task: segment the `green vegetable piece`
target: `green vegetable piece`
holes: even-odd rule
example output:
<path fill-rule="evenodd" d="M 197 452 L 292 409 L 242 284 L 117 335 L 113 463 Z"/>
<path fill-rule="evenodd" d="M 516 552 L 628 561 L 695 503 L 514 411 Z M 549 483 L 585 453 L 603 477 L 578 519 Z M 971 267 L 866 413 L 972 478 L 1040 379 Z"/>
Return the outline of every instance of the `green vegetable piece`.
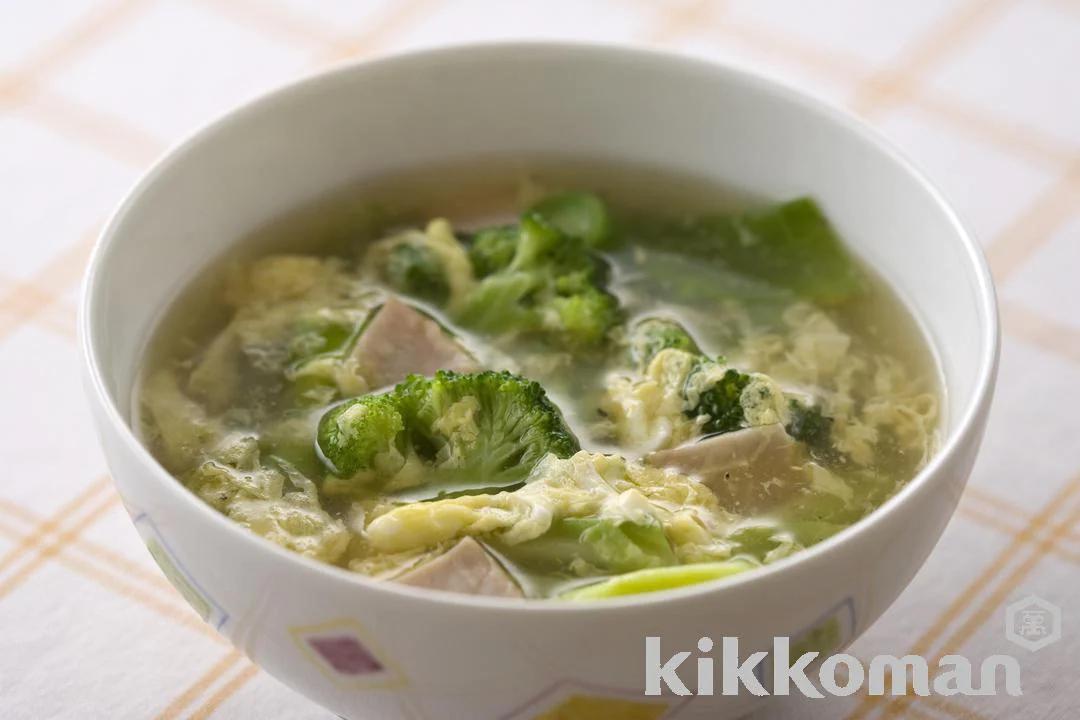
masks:
<path fill-rule="evenodd" d="M 589 248 L 603 248 L 612 237 L 612 223 L 605 203 L 597 195 L 581 192 L 566 192 L 547 197 L 535 204 L 529 212 L 542 218 L 549 224 L 557 228 L 565 235 L 582 240 Z"/>
<path fill-rule="evenodd" d="M 499 271 L 484 278 L 469 296 L 465 307 L 457 319 L 463 325 L 488 333 L 501 333 L 510 331 L 527 332 L 538 330 L 542 319 L 536 307 L 536 294 L 551 280 L 546 256 L 558 245 L 560 237 L 555 229 L 543 224 L 526 220 L 523 224 L 513 258 L 510 263 Z"/>
<path fill-rule="evenodd" d="M 757 240 L 741 246 L 743 250 L 732 263 L 736 269 L 765 278 L 825 305 L 838 304 L 861 292 L 864 286 L 862 274 L 816 203 L 807 197 L 782 204 L 772 209 L 745 216 L 740 227 Z"/>
<path fill-rule="evenodd" d="M 336 352 L 344 348 L 357 331 L 355 324 L 342 318 L 330 317 L 318 314 L 301 317 L 296 323 L 294 331 L 287 347 L 288 361 L 295 366 L 319 355 Z"/>
<path fill-rule="evenodd" d="M 324 414 L 318 423 L 317 443 L 325 463 L 334 474 L 347 479 L 365 472 L 364 480 L 388 481 L 400 471 L 408 458 L 417 459 L 429 468 L 429 481 L 395 493 L 396 498 L 413 501 L 457 494 L 495 491 L 523 483 L 535 464 L 550 452 L 565 459 L 581 448 L 559 412 L 538 383 L 504 372 L 486 371 L 470 375 L 440 370 L 432 379 L 413 374 L 389 393 L 363 396 L 341 404 Z"/>
<path fill-rule="evenodd" d="M 600 258 L 592 253 L 581 238 L 566 234 L 538 213 L 528 213 L 522 218 L 512 260 L 505 264 L 503 240 L 481 240 L 482 232 L 473 243 L 481 270 L 485 272 L 499 264 L 501 268 L 486 275 L 474 289 L 455 319 L 464 326 L 487 333 L 541 333 L 559 346 L 577 350 L 596 346 L 604 341 L 610 328 L 620 321 L 621 315 L 617 300 L 604 289 L 608 268 Z"/>
<path fill-rule="evenodd" d="M 399 411 L 397 399 L 391 394 L 368 395 L 346 401 L 327 412 L 320 420 L 317 429 L 317 445 L 331 472 L 341 477 L 351 477 L 362 471 L 377 470 L 378 458 L 390 453 L 405 427 L 402 415 Z"/>
<path fill-rule="evenodd" d="M 444 303 L 450 295 L 449 284 L 443 264 L 436 251 L 426 245 L 409 242 L 403 242 L 394 246 L 388 254 L 383 272 L 388 283 L 400 292 L 438 304 Z"/>
<path fill-rule="evenodd" d="M 805 547 L 809 547 L 825 540 L 841 531 L 851 523 L 843 524 L 817 520 L 807 520 L 805 521 L 792 521 L 788 523 L 792 533 L 799 544 Z"/>
<path fill-rule="evenodd" d="M 732 545 L 732 556 L 748 556 L 764 563 L 766 555 L 782 545 L 785 539 L 783 531 L 773 525 L 750 525 L 736 529 L 726 538 Z"/>
<path fill-rule="evenodd" d="M 559 229 L 541 216 L 533 214 L 527 214 L 522 217 L 520 241 L 509 269 L 518 270 L 549 271 L 556 276 L 567 272 L 590 268 L 592 260 L 582 241 L 576 237 L 563 234 Z"/>
<path fill-rule="evenodd" d="M 689 564 L 645 569 L 617 576 L 601 582 L 574 589 L 561 595 L 562 599 L 581 600 L 596 600 L 666 590 L 724 578 L 755 568 L 755 565 L 743 560 L 730 560 L 721 562 Z"/>
<path fill-rule="evenodd" d="M 596 518 L 562 518 L 554 521 L 548 531 L 538 538 L 512 546 L 498 546 L 500 552 L 515 563 L 536 572 L 568 572 L 574 562 L 582 562 L 604 573 L 623 573 L 650 567 L 659 567 L 675 564 L 677 560 L 659 523 L 641 525 L 625 521 Z"/>
<path fill-rule="evenodd" d="M 734 270 L 791 290 L 822 305 L 840 304 L 861 293 L 866 285 L 863 274 L 815 202 L 808 198 L 801 198 L 750 213 L 731 216 L 709 216 L 673 223 L 639 223 L 633 227 L 634 240 L 656 248 L 708 261 L 721 261 Z"/>
<path fill-rule="evenodd" d="M 793 399 L 789 402 L 790 412 L 790 420 L 786 427 L 787 432 L 795 439 L 805 443 L 813 454 L 820 457 L 831 455 L 834 451 L 831 434 L 833 419 L 824 415 L 820 407 L 807 405 Z"/>
<path fill-rule="evenodd" d="M 552 329 L 562 345 L 572 348 L 595 346 L 603 340 L 609 328 L 619 321 L 619 312 L 617 300 L 611 295 L 603 291 L 589 288 L 580 293 L 564 297 L 556 297 L 550 303 L 556 321 Z"/>
<path fill-rule="evenodd" d="M 511 331 L 530 332 L 540 327 L 541 315 L 525 301 L 535 288 L 535 279 L 526 272 L 504 272 L 489 276 L 479 283 L 468 297 L 465 307 L 456 319 L 461 325 L 486 333 L 502 333 Z"/>
<path fill-rule="evenodd" d="M 660 247 L 646 248 L 639 244 L 635 249 L 641 253 L 640 271 L 624 276 L 622 283 L 627 290 L 644 297 L 661 297 L 673 305 L 711 305 L 726 300 L 737 301 L 745 307 L 750 317 L 765 324 L 771 324 L 779 320 L 782 311 L 798 298 L 794 292 L 756 277 L 736 272 L 720 260 L 704 259 L 698 255 L 669 252 Z"/>
<path fill-rule="evenodd" d="M 484 229 L 478 232 L 473 236 L 468 253 L 473 266 L 474 274 L 477 278 L 484 278 L 509 266 L 515 256 L 521 231 L 517 225 Z"/>
<path fill-rule="evenodd" d="M 326 473 L 326 467 L 319 457 L 312 439 L 316 432 L 316 418 L 299 415 L 291 415 L 266 426 L 260 434 L 259 441 L 260 451 L 264 457 L 274 457 L 291 465 L 304 475 L 311 478 L 320 478 Z"/>
<path fill-rule="evenodd" d="M 580 450 L 578 442 L 540 384 L 506 372 L 487 371 L 471 374 L 440 371 L 432 378 L 412 375 L 394 390 L 393 395 L 403 418 L 412 449 L 432 466 L 432 480 L 418 497 L 415 491 L 408 492 L 409 499 L 423 499 L 453 493 L 484 491 L 516 485 L 523 482 L 537 462 L 551 452 L 562 459 Z"/>
<path fill-rule="evenodd" d="M 690 417 L 707 416 L 708 419 L 702 427 L 703 433 L 708 434 L 729 432 L 742 428 L 745 423 L 745 416 L 740 400 L 742 392 L 750 381 L 750 376 L 729 368 L 720 379 L 702 391 L 696 406 L 685 412 Z M 705 372 L 706 363 L 702 363 L 695 372 Z M 692 372 L 688 384 L 693 382 Z"/>
<path fill-rule="evenodd" d="M 631 330 L 629 340 L 630 358 L 639 368 L 644 369 L 659 352 L 666 349 L 675 349 L 695 354 L 701 354 L 701 350 L 687 331 L 677 322 L 663 318 L 651 317 L 637 321 Z"/>

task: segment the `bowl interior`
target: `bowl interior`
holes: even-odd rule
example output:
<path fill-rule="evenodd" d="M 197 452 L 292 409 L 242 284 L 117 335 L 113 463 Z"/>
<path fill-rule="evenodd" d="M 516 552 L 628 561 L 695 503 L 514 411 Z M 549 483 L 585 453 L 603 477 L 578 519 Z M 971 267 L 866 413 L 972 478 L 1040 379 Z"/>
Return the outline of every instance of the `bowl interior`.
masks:
<path fill-rule="evenodd" d="M 346 68 L 268 96 L 204 130 L 167 157 L 136 190 L 111 223 L 95 259 L 87 290 L 84 322 L 91 361 L 122 417 L 129 420 L 131 394 L 142 352 L 157 318 L 182 287 L 230 244 L 270 218 L 351 182 L 428 164 L 446 163 L 479 155 L 554 154 L 661 166 L 776 199 L 807 193 L 817 198 L 850 246 L 894 288 L 923 325 L 939 361 L 947 393 L 946 432 L 951 435 L 970 412 L 992 372 L 995 336 L 992 293 L 982 257 L 936 192 L 876 138 L 848 118 L 792 92 L 734 70 L 653 53 L 583 46 L 518 45 L 435 51 Z"/>

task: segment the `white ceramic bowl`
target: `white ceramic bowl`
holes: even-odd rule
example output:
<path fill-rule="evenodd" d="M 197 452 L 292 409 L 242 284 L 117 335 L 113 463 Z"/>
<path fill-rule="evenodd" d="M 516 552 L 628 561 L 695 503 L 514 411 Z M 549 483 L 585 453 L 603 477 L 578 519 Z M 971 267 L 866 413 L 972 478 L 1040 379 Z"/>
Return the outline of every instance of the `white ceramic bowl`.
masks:
<path fill-rule="evenodd" d="M 739 636 L 744 649 L 767 648 L 774 635 L 796 636 L 832 617 L 848 642 L 878 618 L 920 568 L 952 514 L 980 443 L 996 373 L 998 330 L 991 280 L 979 248 L 935 189 L 878 137 L 852 118 L 769 81 L 727 67 L 639 50 L 562 44 L 507 44 L 444 49 L 362 63 L 302 81 L 234 111 L 174 149 L 141 181 L 110 222 L 92 256 L 80 322 L 91 403 L 113 476 L 132 518 L 170 579 L 211 623 L 266 670 L 310 698 L 349 718 L 532 719 L 574 694 L 644 702 L 644 636 L 661 635 L 664 654 L 693 649 L 699 637 Z M 374 581 L 288 553 L 235 525 L 190 494 L 142 448 L 129 427 L 132 388 L 153 323 L 182 287 L 228 245 L 264 221 L 359 178 L 489 153 L 557 154 L 659 165 L 780 199 L 807 192 L 815 196 L 856 253 L 880 272 L 917 314 L 939 359 L 947 391 L 945 438 L 941 450 L 916 478 L 870 517 L 798 556 L 720 583 L 591 604 L 514 601 L 429 592 Z M 727 717 L 744 712 L 747 698 L 662 698 L 669 715 Z"/>

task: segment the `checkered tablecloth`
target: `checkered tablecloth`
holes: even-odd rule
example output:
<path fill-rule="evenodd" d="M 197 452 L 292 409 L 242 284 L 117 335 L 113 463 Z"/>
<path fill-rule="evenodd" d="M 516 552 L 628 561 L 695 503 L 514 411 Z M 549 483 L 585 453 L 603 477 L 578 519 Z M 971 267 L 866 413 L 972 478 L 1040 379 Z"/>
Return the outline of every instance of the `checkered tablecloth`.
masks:
<path fill-rule="evenodd" d="M 433 44 L 505 37 L 573 38 L 651 44 L 754 67 L 853 109 L 885 132 L 938 182 L 983 242 L 1000 287 L 1005 332 L 1000 383 L 984 449 L 958 512 L 928 563 L 902 597 L 853 648 L 857 656 L 1015 653 L 1023 668 L 1024 697 L 786 700 L 761 717 L 1072 718 L 1080 716 L 1080 284 L 1080 8 L 1078 0 L 542 0 L 0 0 L 0 599 L 0 716 L 7 718 L 330 718 L 329 714 L 270 678 L 201 622 L 156 569 L 112 490 L 84 403 L 73 331 L 78 282 L 92 240 L 127 189 L 167 145 L 247 97 L 335 62 Z M 1032 594 L 1063 608 L 1063 639 L 1034 653 L 1010 644 L 1005 635 L 1006 608 Z"/>

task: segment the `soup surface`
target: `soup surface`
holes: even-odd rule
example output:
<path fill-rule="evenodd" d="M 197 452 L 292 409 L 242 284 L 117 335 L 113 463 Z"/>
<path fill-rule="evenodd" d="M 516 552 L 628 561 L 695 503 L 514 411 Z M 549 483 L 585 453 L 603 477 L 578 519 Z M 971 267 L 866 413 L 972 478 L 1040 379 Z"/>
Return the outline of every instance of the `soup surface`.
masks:
<path fill-rule="evenodd" d="M 140 432 L 161 463 L 202 500 L 245 527 L 295 552 L 388 581 L 476 594 L 591 599 L 670 588 L 743 572 L 815 544 L 862 518 L 898 490 L 934 454 L 941 402 L 935 364 L 911 317 L 883 283 L 852 258 L 812 198 L 771 203 L 743 198 L 690 179 L 644 170 L 548 160 L 441 168 L 348 190 L 269 224 L 196 281 L 171 309 L 151 343 L 136 402 Z"/>

